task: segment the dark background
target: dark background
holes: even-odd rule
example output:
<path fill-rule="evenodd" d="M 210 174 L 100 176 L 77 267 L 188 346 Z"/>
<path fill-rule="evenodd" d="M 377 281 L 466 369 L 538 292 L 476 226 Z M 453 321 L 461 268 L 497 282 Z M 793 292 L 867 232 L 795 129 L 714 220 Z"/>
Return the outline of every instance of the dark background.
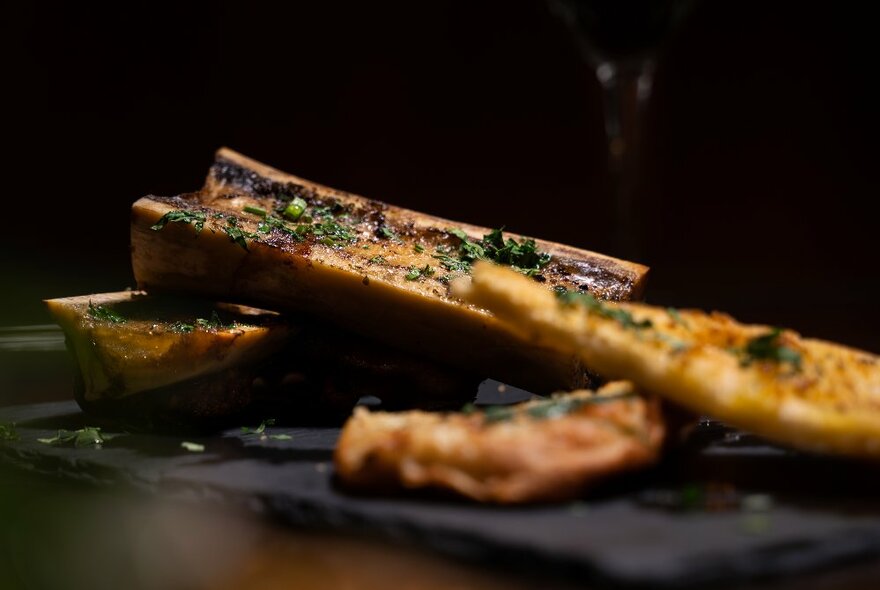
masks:
<path fill-rule="evenodd" d="M 127 2 L 110 6 L 39 3 L 7 6 L 4 21 L 4 244 L 0 256 L 3 285 L 0 325 L 48 322 L 41 298 L 120 289 L 133 283 L 127 258 L 129 204 L 146 193 L 173 194 L 199 187 L 216 148 L 224 144 L 276 167 L 329 185 L 442 216 L 495 226 L 615 255 L 598 86 L 561 25 L 552 18 L 542 0 L 437 0 L 429 2 L 337 2 L 257 3 Z M 662 303 L 724 309 L 746 320 L 779 324 L 880 352 L 875 201 L 879 193 L 875 168 L 878 95 L 871 87 L 877 70 L 874 21 L 853 3 L 751 2 L 724 0 L 700 3 L 659 62 L 644 147 L 638 222 L 643 262 L 653 267 L 648 299 Z"/>

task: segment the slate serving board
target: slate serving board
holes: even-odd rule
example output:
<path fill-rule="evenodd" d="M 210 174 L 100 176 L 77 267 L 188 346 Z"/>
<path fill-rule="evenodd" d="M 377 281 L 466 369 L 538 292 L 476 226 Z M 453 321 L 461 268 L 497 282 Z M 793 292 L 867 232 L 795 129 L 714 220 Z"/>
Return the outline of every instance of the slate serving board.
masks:
<path fill-rule="evenodd" d="M 657 469 L 606 487 L 573 504 L 516 508 L 487 507 L 425 495 L 375 498 L 350 496 L 334 484 L 331 453 L 339 432 L 338 428 L 272 427 L 270 433 L 291 435 L 291 440 L 262 439 L 233 429 L 208 438 L 186 438 L 205 445 L 204 453 L 190 453 L 179 447 L 183 437 L 127 434 L 111 439 L 102 449 L 50 446 L 36 441 L 61 429 L 74 429 L 93 424 L 72 401 L 0 408 L 0 423 L 15 423 L 20 440 L 0 443 L 0 459 L 33 471 L 190 499 L 228 502 L 291 523 L 373 535 L 421 545 L 460 558 L 531 569 L 540 568 L 578 581 L 630 586 L 682 588 L 723 585 L 801 572 L 880 555 L 880 473 L 873 467 L 793 453 L 711 423 L 702 423 L 679 452 Z M 742 504 L 754 504 L 758 511 L 743 509 Z"/>

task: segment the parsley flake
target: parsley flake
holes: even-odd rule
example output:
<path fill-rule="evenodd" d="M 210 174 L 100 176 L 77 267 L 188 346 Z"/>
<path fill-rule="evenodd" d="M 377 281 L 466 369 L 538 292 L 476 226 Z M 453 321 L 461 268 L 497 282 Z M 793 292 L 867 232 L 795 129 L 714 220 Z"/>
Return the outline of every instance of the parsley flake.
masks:
<path fill-rule="evenodd" d="M 440 261 L 441 266 L 451 271 L 469 272 L 473 263 L 478 260 L 488 260 L 508 266 L 528 276 L 536 276 L 551 261 L 551 256 L 538 250 L 536 242 L 532 239 L 525 239 L 518 241 L 512 238 L 504 239 L 503 228 L 492 230 L 480 240 L 473 240 L 460 228 L 447 228 L 447 233 L 459 239 L 457 258 L 449 252 L 439 250 L 432 256 Z"/>
<path fill-rule="evenodd" d="M 16 441 L 20 438 L 16 430 L 15 423 L 9 424 L 0 424 L 0 441 Z"/>
<path fill-rule="evenodd" d="M 255 233 L 249 232 L 239 227 L 237 217 L 229 217 L 227 220 L 227 225 L 223 227 L 223 231 L 227 234 L 231 242 L 235 243 L 241 247 L 246 251 L 249 251 L 246 239 L 255 239 L 259 236 Z"/>
<path fill-rule="evenodd" d="M 162 230 L 168 223 L 179 223 L 192 224 L 198 234 L 201 232 L 206 221 L 206 213 L 178 210 L 176 211 L 171 211 L 163 215 L 150 229 L 156 231 Z"/>
<path fill-rule="evenodd" d="M 100 305 L 93 305 L 91 300 L 88 305 L 88 313 L 91 317 L 100 321 L 119 324 L 124 323 L 126 319 L 106 306 Z"/>
<path fill-rule="evenodd" d="M 780 343 L 780 337 L 784 331 L 780 328 L 773 328 L 768 332 L 753 338 L 748 341 L 744 349 L 733 350 L 741 356 L 741 365 L 747 366 L 756 361 L 770 361 L 780 363 L 789 363 L 797 370 L 801 370 L 802 360 L 801 354 L 797 351 Z"/>
<path fill-rule="evenodd" d="M 394 241 L 400 241 L 399 236 L 392 230 L 388 227 L 383 225 L 376 230 L 377 236 Z"/>
<path fill-rule="evenodd" d="M 84 428 L 72 431 L 62 429 L 57 431 L 56 436 L 48 438 L 38 438 L 37 441 L 44 444 L 53 445 L 71 445 L 75 447 L 94 446 L 99 448 L 108 440 L 115 436 L 102 433 L 100 427 L 84 427 Z"/>
<path fill-rule="evenodd" d="M 591 294 L 587 292 L 582 293 L 568 290 L 562 287 L 557 287 L 555 292 L 560 301 L 566 305 L 582 305 L 589 313 L 593 313 L 601 317 L 617 321 L 622 327 L 637 330 L 651 328 L 653 324 L 650 319 L 645 319 L 637 322 L 629 311 L 609 305 L 601 301 Z"/>
<path fill-rule="evenodd" d="M 422 268 L 410 267 L 409 272 L 405 275 L 405 279 L 409 281 L 414 281 L 424 276 L 425 277 L 433 276 L 435 273 L 435 269 L 429 265 L 424 265 L 426 266 Z"/>
<path fill-rule="evenodd" d="M 244 427 L 241 428 L 241 432 L 243 436 L 257 435 L 260 440 L 266 440 L 268 439 L 280 441 L 286 441 L 294 439 L 291 435 L 282 433 L 276 434 L 268 434 L 267 429 L 275 424 L 275 419 L 271 418 L 262 421 L 256 428 Z"/>

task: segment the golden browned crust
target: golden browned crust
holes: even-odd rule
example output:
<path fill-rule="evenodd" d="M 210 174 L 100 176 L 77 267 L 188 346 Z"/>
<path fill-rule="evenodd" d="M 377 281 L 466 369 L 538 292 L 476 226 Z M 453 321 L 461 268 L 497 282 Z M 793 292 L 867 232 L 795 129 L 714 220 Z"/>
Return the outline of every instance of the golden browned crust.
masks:
<path fill-rule="evenodd" d="M 641 388 L 674 401 L 698 413 L 706 414 L 773 440 L 802 449 L 880 459 L 880 359 L 876 355 L 827 342 L 802 337 L 791 331 L 776 333 L 767 326 L 741 324 L 724 314 L 689 310 L 673 311 L 648 305 L 627 303 L 594 305 L 563 305 L 556 297 L 506 269 L 488 264 L 475 266 L 471 281 L 456 283 L 454 291 L 471 302 L 488 309 L 526 337 L 577 355 L 606 378 L 628 378 Z"/>
<path fill-rule="evenodd" d="M 372 412 L 360 407 L 344 426 L 335 454 L 335 466 L 341 481 L 349 487 L 376 491 L 398 488 L 426 488 L 445 489 L 478 501 L 504 504 L 560 500 L 576 497 L 592 484 L 614 474 L 648 465 L 658 458 L 665 432 L 658 402 L 638 396 L 629 382 L 615 382 L 604 387 L 598 392 L 580 391 L 518 406 L 515 410 L 503 409 L 501 418 L 483 412 L 443 414 L 416 411 L 400 413 Z M 567 406 L 568 411 L 555 416 L 546 409 Z"/>

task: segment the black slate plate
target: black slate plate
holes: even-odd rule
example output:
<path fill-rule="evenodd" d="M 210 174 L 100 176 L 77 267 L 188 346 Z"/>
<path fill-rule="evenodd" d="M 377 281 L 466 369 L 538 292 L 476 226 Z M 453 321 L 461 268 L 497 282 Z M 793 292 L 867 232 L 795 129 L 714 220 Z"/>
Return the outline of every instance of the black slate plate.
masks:
<path fill-rule="evenodd" d="M 292 523 L 370 534 L 418 544 L 458 557 L 532 569 L 540 567 L 580 581 L 651 587 L 715 586 L 812 570 L 880 554 L 880 474 L 874 467 L 791 453 L 712 423 L 701 423 L 685 447 L 656 470 L 617 483 L 573 504 L 519 508 L 486 507 L 429 496 L 370 498 L 351 496 L 334 485 L 331 453 L 339 430 L 334 428 L 272 427 L 270 433 L 291 435 L 291 440 L 261 439 L 234 429 L 213 437 L 189 440 L 206 445 L 203 453 L 189 453 L 180 447 L 182 437 L 125 434 L 112 439 L 102 449 L 49 446 L 36 441 L 62 428 L 74 429 L 93 424 L 72 401 L 0 408 L 0 423 L 16 423 L 20 440 L 0 443 L 0 458 L 30 470 L 103 484 L 126 485 L 151 493 L 231 503 Z"/>

